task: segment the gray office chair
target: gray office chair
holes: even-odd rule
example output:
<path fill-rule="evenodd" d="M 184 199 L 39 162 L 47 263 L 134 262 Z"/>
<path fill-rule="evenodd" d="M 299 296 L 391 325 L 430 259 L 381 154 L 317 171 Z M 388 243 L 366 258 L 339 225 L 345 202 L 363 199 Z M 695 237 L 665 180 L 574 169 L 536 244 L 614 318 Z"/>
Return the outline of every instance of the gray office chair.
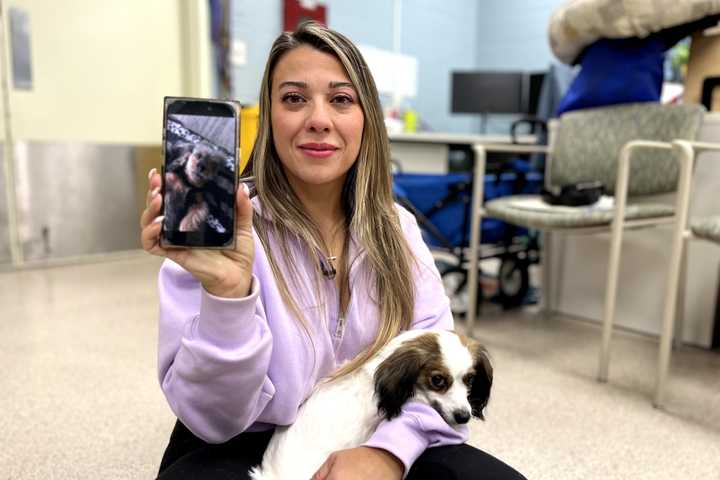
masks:
<path fill-rule="evenodd" d="M 704 108 L 693 105 L 663 105 L 646 103 L 606 107 L 570 112 L 560 118 L 551 140 L 545 185 L 562 185 L 601 180 L 608 195 L 614 195 L 614 206 L 608 209 L 574 208 L 551 206 L 534 209 L 527 208 L 529 196 L 513 196 L 497 199 L 484 204 L 484 215 L 522 226 L 546 231 L 586 234 L 611 231 L 610 256 L 605 295 L 602 341 L 597 376 L 599 381 L 607 381 L 609 364 L 609 348 L 614 320 L 620 256 L 623 231 L 630 228 L 644 228 L 673 223 L 676 219 L 674 206 L 661 203 L 635 202 L 643 197 L 676 191 L 679 177 L 689 176 L 688 162 L 680 163 L 670 142 L 681 139 L 694 141 L 701 123 Z M 547 281 L 543 286 L 546 299 L 550 298 Z"/>
<path fill-rule="evenodd" d="M 659 408 L 664 405 L 664 392 L 668 374 L 673 336 L 675 328 L 677 297 L 680 277 L 682 270 L 681 265 L 689 240 L 698 239 L 712 242 L 720 245 L 720 216 L 698 218 L 688 221 L 691 185 L 691 176 L 681 179 L 678 191 L 678 206 L 668 278 L 666 302 L 663 317 L 663 325 L 661 333 L 657 380 L 653 401 L 654 405 Z M 695 161 L 703 152 L 712 151 L 720 151 L 720 144 L 715 144 L 681 141 L 674 141 L 673 146 L 688 169 L 692 170 Z"/>

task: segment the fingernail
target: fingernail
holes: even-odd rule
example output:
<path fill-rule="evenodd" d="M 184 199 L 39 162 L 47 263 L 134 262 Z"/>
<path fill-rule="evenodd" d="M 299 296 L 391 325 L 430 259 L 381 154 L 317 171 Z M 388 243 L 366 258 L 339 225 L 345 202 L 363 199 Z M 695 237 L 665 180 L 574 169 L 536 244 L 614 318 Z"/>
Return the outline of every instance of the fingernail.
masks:
<path fill-rule="evenodd" d="M 164 220 L 164 216 L 159 216 L 155 218 L 152 223 L 155 224 L 160 223 Z"/>
<path fill-rule="evenodd" d="M 152 176 L 157 172 L 156 168 L 153 168 L 149 171 L 148 176 L 148 180 L 151 180 Z"/>
<path fill-rule="evenodd" d="M 249 198 L 250 196 L 249 188 L 246 183 L 242 183 L 242 187 L 247 197 Z"/>
<path fill-rule="evenodd" d="M 154 198 L 160 193 L 160 187 L 158 187 L 154 189 L 151 194 L 151 198 L 155 199 Z"/>

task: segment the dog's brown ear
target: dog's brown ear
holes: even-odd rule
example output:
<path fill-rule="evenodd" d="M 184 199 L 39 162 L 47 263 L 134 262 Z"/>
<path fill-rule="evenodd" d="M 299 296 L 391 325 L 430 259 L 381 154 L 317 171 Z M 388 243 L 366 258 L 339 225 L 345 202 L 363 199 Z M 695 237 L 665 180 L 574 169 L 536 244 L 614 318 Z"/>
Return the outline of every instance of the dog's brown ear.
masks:
<path fill-rule="evenodd" d="M 177 159 L 177 157 L 183 156 L 194 148 L 194 145 L 188 142 L 181 142 L 175 143 L 171 142 L 167 142 L 166 149 L 166 155 L 168 158 Z"/>
<path fill-rule="evenodd" d="M 378 402 L 378 411 L 389 420 L 399 415 L 404 404 L 415 395 L 415 388 L 426 357 L 423 350 L 415 346 L 411 346 L 407 343 L 399 348 L 381 363 L 376 370 L 374 375 L 375 391 Z"/>
<path fill-rule="evenodd" d="M 474 361 L 475 377 L 470 390 L 468 397 L 469 402 L 471 406 L 473 416 L 478 418 L 484 420 L 484 410 L 489 401 L 493 378 L 493 368 L 491 364 L 487 350 L 481 345 L 476 343 L 472 346 L 472 350 Z"/>

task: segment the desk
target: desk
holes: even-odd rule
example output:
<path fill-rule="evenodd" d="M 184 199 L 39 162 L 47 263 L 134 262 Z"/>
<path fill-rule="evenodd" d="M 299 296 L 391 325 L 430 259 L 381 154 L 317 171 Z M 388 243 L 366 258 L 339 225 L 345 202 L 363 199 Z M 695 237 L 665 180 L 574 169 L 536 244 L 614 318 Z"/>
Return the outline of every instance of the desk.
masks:
<path fill-rule="evenodd" d="M 418 133 L 402 133 L 389 135 L 393 160 L 397 161 L 404 171 L 419 173 L 448 174 L 448 152 L 451 145 L 471 146 L 475 144 L 497 144 L 512 145 L 511 135 L 495 135 L 461 134 L 434 132 L 422 132 Z M 536 144 L 537 138 L 533 135 L 519 135 L 518 140 L 524 144 Z"/>
<path fill-rule="evenodd" d="M 491 134 L 464 134 L 433 132 L 421 132 L 417 133 L 398 133 L 389 135 L 390 141 L 406 143 L 460 144 L 471 145 L 477 143 L 511 144 L 511 139 L 510 135 Z M 519 135 L 518 138 L 522 143 L 530 143 L 536 141 L 535 135 Z"/>

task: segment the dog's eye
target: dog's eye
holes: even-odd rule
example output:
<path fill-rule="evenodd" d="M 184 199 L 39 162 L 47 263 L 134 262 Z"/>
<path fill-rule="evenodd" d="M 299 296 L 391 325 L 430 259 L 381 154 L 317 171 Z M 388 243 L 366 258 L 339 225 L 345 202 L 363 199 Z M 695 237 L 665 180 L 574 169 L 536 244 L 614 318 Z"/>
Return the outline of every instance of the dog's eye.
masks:
<path fill-rule="evenodd" d="M 433 375 L 431 378 L 431 383 L 433 387 L 439 389 L 444 387 L 446 383 L 444 376 L 440 375 Z"/>
<path fill-rule="evenodd" d="M 472 384 L 475 378 L 475 375 L 473 374 L 469 374 L 465 376 L 463 380 L 466 385 L 468 386 L 472 386 Z"/>

